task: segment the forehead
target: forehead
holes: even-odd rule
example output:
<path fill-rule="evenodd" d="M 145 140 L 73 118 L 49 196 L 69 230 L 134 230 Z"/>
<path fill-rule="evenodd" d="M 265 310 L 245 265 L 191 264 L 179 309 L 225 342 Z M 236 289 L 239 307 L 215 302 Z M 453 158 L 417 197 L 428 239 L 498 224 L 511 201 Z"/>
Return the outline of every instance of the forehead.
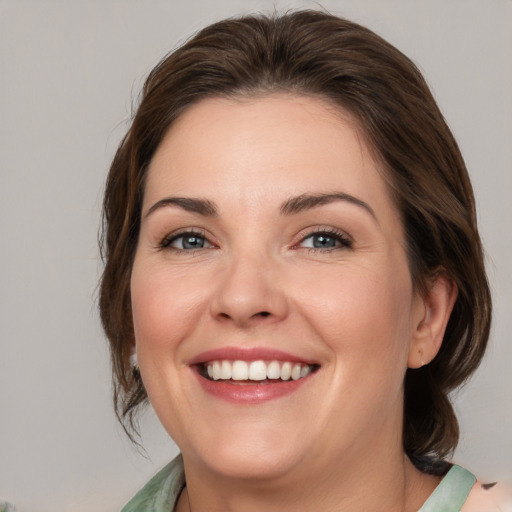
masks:
<path fill-rule="evenodd" d="M 368 148 L 358 124 L 350 115 L 326 101 L 313 97 L 277 94 L 265 97 L 237 99 L 215 98 L 203 100 L 187 109 L 169 129 L 153 158 L 147 175 L 144 208 L 168 194 L 210 198 L 218 202 L 259 203 L 266 204 L 271 197 L 277 200 L 306 193 L 342 191 L 372 202 L 376 208 L 390 206 L 390 196 L 380 168 Z"/>

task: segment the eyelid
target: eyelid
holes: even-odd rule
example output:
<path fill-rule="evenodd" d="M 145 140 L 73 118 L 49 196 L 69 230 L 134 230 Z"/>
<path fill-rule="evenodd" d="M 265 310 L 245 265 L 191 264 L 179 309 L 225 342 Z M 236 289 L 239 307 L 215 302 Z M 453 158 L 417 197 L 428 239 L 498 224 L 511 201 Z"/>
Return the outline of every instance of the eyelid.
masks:
<path fill-rule="evenodd" d="M 299 233 L 297 242 L 293 244 L 293 249 L 306 249 L 312 251 L 326 252 L 338 249 L 351 249 L 353 246 L 353 239 L 347 232 L 331 226 L 314 226 L 304 230 Z M 323 235 L 321 234 L 336 238 L 341 243 L 341 247 L 325 248 L 326 249 L 318 248 L 301 247 L 302 242 L 315 235 Z"/>
<path fill-rule="evenodd" d="M 292 245 L 291 249 L 306 249 L 312 251 L 327 252 L 338 249 L 351 249 L 353 245 L 353 238 L 343 230 L 331 226 L 319 225 L 309 227 L 302 230 L 296 236 L 296 241 Z M 188 227 L 178 229 L 167 234 L 158 241 L 157 250 L 172 250 L 176 252 L 186 252 L 190 253 L 206 249 L 216 248 L 216 244 L 211 239 L 205 229 L 196 227 Z M 327 248 L 318 248 L 306 247 L 300 246 L 304 241 L 315 235 L 325 235 L 336 239 L 341 244 L 337 247 Z M 186 235 L 197 236 L 205 239 L 205 246 L 194 249 L 182 249 L 174 247 L 171 244 L 176 240 Z"/>
<path fill-rule="evenodd" d="M 193 227 L 188 227 L 179 229 L 167 234 L 158 242 L 158 250 L 171 250 L 177 252 L 186 252 L 190 253 L 215 247 L 215 245 L 209 238 L 205 230 L 201 228 Z M 205 240 L 205 247 L 200 247 L 196 249 L 183 249 L 172 247 L 172 243 L 181 237 L 185 236 L 185 235 L 201 237 Z"/>

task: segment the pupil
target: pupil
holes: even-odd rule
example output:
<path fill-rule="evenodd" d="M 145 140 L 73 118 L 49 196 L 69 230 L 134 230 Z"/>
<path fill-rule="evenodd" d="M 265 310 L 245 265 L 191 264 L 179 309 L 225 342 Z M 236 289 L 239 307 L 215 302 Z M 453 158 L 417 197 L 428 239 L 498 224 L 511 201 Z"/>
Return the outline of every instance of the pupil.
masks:
<path fill-rule="evenodd" d="M 315 248 L 331 248 L 335 247 L 335 240 L 333 237 L 322 235 L 318 235 L 314 237 L 313 244 Z"/>
<path fill-rule="evenodd" d="M 204 245 L 204 241 L 201 237 L 195 236 L 189 236 L 184 238 L 183 243 L 183 247 L 186 249 L 193 249 L 202 248 Z"/>

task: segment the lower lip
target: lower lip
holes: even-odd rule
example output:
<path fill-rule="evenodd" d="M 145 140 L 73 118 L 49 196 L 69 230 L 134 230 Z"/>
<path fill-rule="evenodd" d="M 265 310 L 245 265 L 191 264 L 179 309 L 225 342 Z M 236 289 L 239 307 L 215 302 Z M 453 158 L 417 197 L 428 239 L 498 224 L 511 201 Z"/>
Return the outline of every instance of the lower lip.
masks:
<path fill-rule="evenodd" d="M 281 381 L 254 381 L 254 383 L 236 383 L 236 381 L 230 381 L 220 380 L 214 381 L 207 379 L 199 374 L 199 372 L 193 371 L 203 389 L 209 394 L 227 401 L 242 404 L 257 404 L 262 403 L 288 395 L 296 391 L 307 381 L 311 378 L 313 374 L 307 376 L 297 380 Z"/>

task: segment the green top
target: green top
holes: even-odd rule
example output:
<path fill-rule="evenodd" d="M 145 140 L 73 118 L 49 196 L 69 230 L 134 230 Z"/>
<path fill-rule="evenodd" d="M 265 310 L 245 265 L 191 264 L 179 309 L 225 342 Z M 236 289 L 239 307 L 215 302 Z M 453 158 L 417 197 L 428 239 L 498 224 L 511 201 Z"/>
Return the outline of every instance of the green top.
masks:
<path fill-rule="evenodd" d="M 475 476 L 465 469 L 457 465 L 453 465 L 446 475 L 418 512 L 459 512 L 466 501 L 471 490 L 476 481 Z"/>
<path fill-rule="evenodd" d="M 182 456 L 178 455 L 175 459 L 166 466 L 149 481 L 120 512 L 173 512 L 179 496 L 185 484 L 185 479 Z M 459 512 L 466 500 L 476 480 L 473 474 L 459 466 L 454 465 L 440 483 L 418 512 Z"/>
<path fill-rule="evenodd" d="M 134 497 L 130 502 L 125 505 L 121 512 L 172 512 L 174 509 L 180 494 L 185 484 L 185 477 L 182 456 L 180 454 L 152 478 Z"/>

